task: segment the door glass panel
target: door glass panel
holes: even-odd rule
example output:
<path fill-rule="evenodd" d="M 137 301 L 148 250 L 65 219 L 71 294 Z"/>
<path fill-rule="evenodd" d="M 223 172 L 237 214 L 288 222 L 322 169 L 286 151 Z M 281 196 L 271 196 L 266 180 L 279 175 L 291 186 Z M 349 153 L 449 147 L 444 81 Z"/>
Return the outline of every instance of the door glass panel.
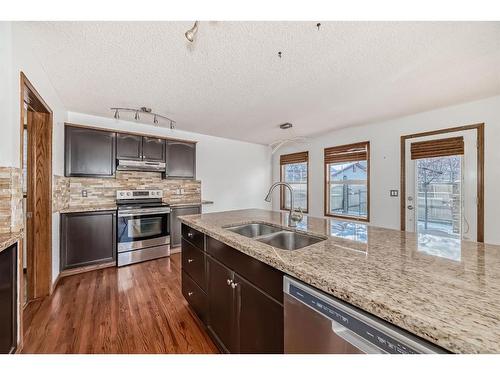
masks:
<path fill-rule="evenodd" d="M 328 164 L 329 180 L 329 212 L 332 214 L 362 218 L 367 218 L 368 207 L 367 170 L 367 160 L 343 163 Z"/>
<path fill-rule="evenodd" d="M 453 238 L 460 238 L 461 234 L 461 223 L 462 189 L 461 184 L 462 176 L 462 157 L 457 155 L 451 156 L 421 159 L 416 160 L 416 166 L 415 170 L 416 176 L 416 184 L 417 200 L 416 204 L 417 232 L 420 234 L 428 234 Z"/>

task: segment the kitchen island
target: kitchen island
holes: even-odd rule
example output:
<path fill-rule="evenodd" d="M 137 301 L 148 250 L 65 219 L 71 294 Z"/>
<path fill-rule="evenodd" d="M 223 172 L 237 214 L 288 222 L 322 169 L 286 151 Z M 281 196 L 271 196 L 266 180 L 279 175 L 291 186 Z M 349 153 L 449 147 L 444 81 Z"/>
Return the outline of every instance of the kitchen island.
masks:
<path fill-rule="evenodd" d="M 500 246 L 428 236 L 354 223 L 305 216 L 296 229 L 324 237 L 324 241 L 293 251 L 282 250 L 229 231 L 225 227 L 252 222 L 267 223 L 287 227 L 288 213 L 252 209 L 185 216 L 180 219 L 183 223 L 255 259 L 412 333 L 432 343 L 455 353 L 500 353 L 500 333 L 498 329 L 500 312 Z"/>

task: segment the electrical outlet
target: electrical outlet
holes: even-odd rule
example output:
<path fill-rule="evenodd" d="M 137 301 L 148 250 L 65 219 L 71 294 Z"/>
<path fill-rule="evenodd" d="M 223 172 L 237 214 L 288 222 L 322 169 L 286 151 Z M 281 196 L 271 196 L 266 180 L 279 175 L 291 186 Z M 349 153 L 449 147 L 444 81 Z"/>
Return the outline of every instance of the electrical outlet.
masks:
<path fill-rule="evenodd" d="M 390 196 L 393 197 L 397 197 L 398 195 L 398 190 L 390 190 Z"/>
<path fill-rule="evenodd" d="M 87 197 L 88 195 L 87 194 L 87 190 L 83 189 L 85 190 L 82 190 L 81 195 L 82 193 L 82 197 Z"/>

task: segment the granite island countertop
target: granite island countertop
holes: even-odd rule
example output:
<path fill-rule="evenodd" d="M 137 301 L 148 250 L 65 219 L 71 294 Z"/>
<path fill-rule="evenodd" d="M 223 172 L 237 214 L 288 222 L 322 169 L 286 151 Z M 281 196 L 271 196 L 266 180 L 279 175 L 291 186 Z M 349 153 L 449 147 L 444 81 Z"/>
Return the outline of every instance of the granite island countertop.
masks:
<path fill-rule="evenodd" d="M 253 209 L 184 216 L 180 217 L 181 221 L 236 249 L 323 291 L 375 315 L 452 352 L 461 353 L 500 353 L 500 246 L 422 235 L 349 222 L 305 216 L 297 229 L 324 236 L 326 240 L 295 251 L 281 250 L 229 231 L 222 227 L 251 222 L 263 222 L 286 226 L 288 213 Z"/>

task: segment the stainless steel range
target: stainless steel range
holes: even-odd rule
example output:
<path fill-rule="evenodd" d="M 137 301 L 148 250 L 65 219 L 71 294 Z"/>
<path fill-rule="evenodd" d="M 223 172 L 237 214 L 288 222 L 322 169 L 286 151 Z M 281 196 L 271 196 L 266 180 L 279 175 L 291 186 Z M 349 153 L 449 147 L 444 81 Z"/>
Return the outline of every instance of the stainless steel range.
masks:
<path fill-rule="evenodd" d="M 124 191 L 117 191 L 116 196 L 116 200 L 118 208 L 117 239 L 118 247 L 118 266 L 122 266 L 147 260 L 168 256 L 170 255 L 170 207 L 166 204 L 162 203 L 162 196 L 163 192 L 160 190 L 128 190 Z"/>

